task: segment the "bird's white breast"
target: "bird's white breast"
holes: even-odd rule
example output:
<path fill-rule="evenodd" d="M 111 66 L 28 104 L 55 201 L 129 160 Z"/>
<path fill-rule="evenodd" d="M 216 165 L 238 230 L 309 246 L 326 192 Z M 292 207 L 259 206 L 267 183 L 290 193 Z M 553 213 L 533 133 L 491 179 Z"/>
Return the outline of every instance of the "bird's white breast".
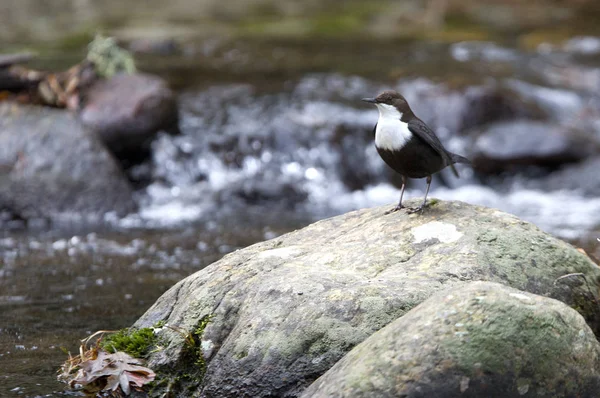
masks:
<path fill-rule="evenodd" d="M 375 143 L 378 148 L 390 150 L 399 150 L 409 141 L 412 136 L 407 123 L 401 121 L 402 113 L 397 110 L 394 106 L 385 104 L 377 104 L 379 112 L 379 117 L 376 128 L 375 135 Z"/>

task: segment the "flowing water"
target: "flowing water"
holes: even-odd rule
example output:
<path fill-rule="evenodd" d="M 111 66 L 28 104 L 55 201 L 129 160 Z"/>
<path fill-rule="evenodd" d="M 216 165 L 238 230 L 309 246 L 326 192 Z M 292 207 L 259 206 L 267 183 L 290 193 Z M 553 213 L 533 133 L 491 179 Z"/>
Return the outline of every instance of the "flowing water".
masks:
<path fill-rule="evenodd" d="M 310 64 L 276 75 L 227 68 L 220 77 L 213 68 L 195 69 L 201 62 L 177 59 L 153 66 L 179 88 L 181 136 L 160 135 L 153 145 L 152 160 L 130 172 L 149 176 L 150 183 L 138 191 L 140 211 L 121 219 L 108 218 L 102 227 L 73 225 L 24 229 L 18 224 L 0 232 L 0 396 L 65 396 L 54 374 L 67 355 L 62 350 L 77 351 L 79 340 L 98 330 L 128 327 L 171 285 L 231 251 L 299 228 L 317 219 L 364 207 L 397 202 L 399 179 L 384 166 L 372 144 L 372 130 L 378 112 L 358 100 L 387 88 L 397 88 L 407 97 L 416 113 L 434 127 L 449 150 L 470 155 L 473 136 L 466 131 L 497 119 L 522 117 L 529 114 L 513 104 L 524 104 L 540 117 L 562 125 L 574 120 L 600 137 L 600 114 L 596 92 L 600 85 L 600 40 L 591 38 L 571 41 L 570 48 L 546 46 L 530 52 L 488 43 L 471 43 L 427 45 L 388 43 L 380 51 L 397 50 L 381 57 L 376 67 L 362 62 L 362 52 L 343 51 L 347 73 L 333 73 Z M 576 178 L 577 171 L 531 168 L 488 177 L 461 166 L 461 180 L 445 172 L 435 178 L 430 197 L 457 200 L 499 208 L 533 222 L 550 233 L 582 245 L 597 255 L 596 234 L 600 225 L 600 199 L 589 193 L 585 186 L 549 187 L 553 172 L 566 173 L 568 181 Z M 475 110 L 473 103 L 489 92 L 504 94 L 498 116 Z M 295 46 L 261 48 L 269 57 L 289 59 L 300 50 Z M 234 65 L 244 62 L 247 48 L 241 47 L 229 54 Z M 409 197 L 422 196 L 424 185 L 414 181 L 405 194 Z M 398 65 L 402 71 L 387 70 L 381 77 L 370 69 L 382 70 L 383 65 Z M 321 47 L 303 50 L 317 58 Z M 586 111 L 586 118 L 576 117 Z"/>

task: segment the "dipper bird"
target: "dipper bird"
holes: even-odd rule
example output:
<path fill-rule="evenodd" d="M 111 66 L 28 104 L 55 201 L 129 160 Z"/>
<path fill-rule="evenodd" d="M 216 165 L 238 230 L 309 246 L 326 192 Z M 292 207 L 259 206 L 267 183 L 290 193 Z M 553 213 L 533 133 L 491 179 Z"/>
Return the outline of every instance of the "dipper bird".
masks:
<path fill-rule="evenodd" d="M 426 202 L 433 174 L 449 166 L 458 178 L 458 173 L 454 166 L 455 163 L 471 163 L 467 158 L 450 152 L 445 149 L 436 135 L 425 123 L 414 114 L 405 98 L 395 91 L 385 91 L 375 98 L 364 98 L 363 101 L 375 104 L 379 111 L 379 119 L 374 129 L 376 149 L 386 164 L 402 176 L 402 185 L 400 199 L 398 205 L 386 213 L 387 214 L 404 208 L 402 201 L 407 178 L 426 178 L 427 186 L 425 197 L 420 207 L 408 209 L 409 213 L 419 212 L 426 207 Z"/>

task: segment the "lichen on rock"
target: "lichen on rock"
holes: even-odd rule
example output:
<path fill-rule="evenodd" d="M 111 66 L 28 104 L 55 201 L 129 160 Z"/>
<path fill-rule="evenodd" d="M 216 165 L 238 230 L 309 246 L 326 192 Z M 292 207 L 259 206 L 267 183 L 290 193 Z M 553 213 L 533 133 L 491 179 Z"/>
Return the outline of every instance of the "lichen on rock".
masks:
<path fill-rule="evenodd" d="M 589 327 L 578 313 L 559 301 L 519 291 L 499 284 L 487 282 L 473 282 L 466 285 L 438 293 L 357 346 L 302 394 L 301 398 L 430 397 L 509 397 L 532 396 L 555 397 L 595 397 L 600 386 L 600 345 Z"/>

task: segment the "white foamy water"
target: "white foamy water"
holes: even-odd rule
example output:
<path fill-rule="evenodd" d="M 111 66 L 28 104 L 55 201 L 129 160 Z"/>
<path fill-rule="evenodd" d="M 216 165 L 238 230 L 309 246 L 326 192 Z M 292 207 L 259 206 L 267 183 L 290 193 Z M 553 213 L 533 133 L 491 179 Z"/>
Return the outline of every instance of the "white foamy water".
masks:
<path fill-rule="evenodd" d="M 235 214 L 251 209 L 251 214 L 262 214 L 285 218 L 292 214 L 304 214 L 305 222 L 361 208 L 397 203 L 401 191 L 388 182 L 391 174 L 375 150 L 373 143 L 373 129 L 378 117 L 376 108 L 360 102 L 360 98 L 377 94 L 383 88 L 364 79 L 325 75 L 304 78 L 288 92 L 259 95 L 249 85 L 223 85 L 182 96 L 182 136 L 161 136 L 153 145 L 153 183 L 143 191 L 140 212 L 120 222 L 124 227 L 157 226 L 175 227 L 179 224 L 213 220 L 223 214 Z M 455 188 L 444 188 L 439 179 L 434 180 L 430 196 L 496 208 L 513 214 L 563 238 L 574 239 L 588 234 L 600 226 L 600 199 L 588 198 L 576 191 L 544 191 L 528 188 L 522 177 L 508 176 L 498 189 L 477 184 L 469 167 L 461 167 L 461 180 L 450 177 L 442 179 Z M 408 98 L 417 113 L 433 127 L 449 150 L 468 155 L 473 138 L 460 134 L 469 107 L 486 89 L 482 86 L 473 86 L 461 91 L 421 78 L 399 82 L 394 86 Z M 508 87 L 524 98 L 533 100 L 548 112 L 552 119 L 563 120 L 576 114 L 584 101 L 576 91 L 532 85 L 516 78 L 506 81 Z M 424 186 L 407 190 L 405 198 L 423 197 Z"/>
<path fill-rule="evenodd" d="M 565 239 L 577 239 L 586 235 L 600 224 L 600 198 L 585 198 L 575 191 L 560 191 L 546 192 L 538 190 L 519 189 L 506 193 L 498 192 L 491 188 L 478 185 L 466 185 L 455 189 L 443 188 L 432 188 L 428 197 L 444 200 L 455 200 L 498 209 L 513 214 L 526 221 L 533 223 L 545 231 Z M 342 212 L 348 211 L 359 208 L 377 206 L 388 204 L 392 206 L 396 204 L 399 198 L 400 190 L 389 184 L 378 184 L 362 191 L 358 191 L 339 196 L 333 205 Z M 407 189 L 404 196 L 405 200 L 411 198 L 422 198 L 424 193 L 423 189 Z"/>
<path fill-rule="evenodd" d="M 566 239 L 574 239 L 581 238 L 600 225 L 600 198 L 585 198 L 575 191 L 554 191 L 548 192 L 537 190 L 519 189 L 506 193 L 499 193 L 488 187 L 469 185 L 454 189 L 437 189 L 432 194 L 444 200 L 459 200 L 474 204 L 496 208 L 515 215 L 525 220 L 535 224 L 542 229 L 553 234 Z"/>

